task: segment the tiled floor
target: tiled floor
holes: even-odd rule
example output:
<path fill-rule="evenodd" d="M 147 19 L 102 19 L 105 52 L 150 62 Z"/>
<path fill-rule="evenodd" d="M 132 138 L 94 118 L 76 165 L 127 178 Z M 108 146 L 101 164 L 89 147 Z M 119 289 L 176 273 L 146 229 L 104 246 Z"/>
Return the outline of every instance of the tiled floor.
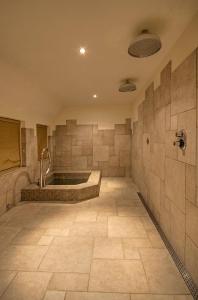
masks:
<path fill-rule="evenodd" d="M 135 186 L 130 179 L 118 178 L 104 178 L 102 181 L 100 197 L 76 204 L 25 203 L 11 210 L 0 218 L 0 300 L 117 300 L 188 300 L 192 299 L 187 288 L 175 266 L 162 241 L 137 195 Z"/>

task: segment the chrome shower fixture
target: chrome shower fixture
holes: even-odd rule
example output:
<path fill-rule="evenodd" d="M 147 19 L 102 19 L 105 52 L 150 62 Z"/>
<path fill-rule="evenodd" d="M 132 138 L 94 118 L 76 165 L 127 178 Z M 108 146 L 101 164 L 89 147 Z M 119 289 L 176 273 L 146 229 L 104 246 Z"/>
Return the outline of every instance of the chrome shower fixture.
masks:
<path fill-rule="evenodd" d="M 136 90 L 136 86 L 134 82 L 130 79 L 125 79 L 127 80 L 124 80 L 121 84 L 119 88 L 119 92 L 131 92 Z"/>
<path fill-rule="evenodd" d="M 138 35 L 130 45 L 128 49 L 128 54 L 134 57 L 138 58 L 142 58 L 150 56 L 154 54 L 160 50 L 162 45 L 161 42 L 160 37 L 155 34 L 150 33 L 148 30 L 143 30 L 140 35 Z"/>

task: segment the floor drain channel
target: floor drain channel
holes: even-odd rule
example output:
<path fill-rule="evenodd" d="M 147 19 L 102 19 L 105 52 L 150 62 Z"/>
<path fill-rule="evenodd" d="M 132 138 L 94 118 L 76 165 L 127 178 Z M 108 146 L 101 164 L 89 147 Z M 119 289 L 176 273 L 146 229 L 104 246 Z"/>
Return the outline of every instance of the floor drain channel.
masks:
<path fill-rule="evenodd" d="M 147 205 L 141 193 L 138 192 L 138 195 L 143 204 L 147 211 L 152 221 L 160 235 L 163 241 L 173 260 L 182 276 L 191 294 L 195 300 L 198 300 L 198 288 L 194 282 L 191 276 L 188 272 L 183 264 L 177 255 L 160 226 L 159 224 L 152 213 L 150 209 Z"/>

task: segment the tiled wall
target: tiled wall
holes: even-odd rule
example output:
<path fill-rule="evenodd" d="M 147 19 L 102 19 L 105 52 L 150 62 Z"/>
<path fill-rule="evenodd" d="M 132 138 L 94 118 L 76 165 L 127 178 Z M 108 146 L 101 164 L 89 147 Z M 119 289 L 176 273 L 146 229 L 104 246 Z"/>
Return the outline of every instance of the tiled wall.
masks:
<path fill-rule="evenodd" d="M 65 125 L 57 125 L 54 134 L 55 139 L 54 148 L 54 169 L 80 170 L 95 169 L 103 170 L 102 171 L 103 176 L 130 176 L 131 166 L 131 119 L 126 119 L 126 124 L 115 124 L 114 129 L 106 129 L 100 130 L 97 125 L 78 125 L 76 120 L 67 120 Z"/>
<path fill-rule="evenodd" d="M 14 205 L 20 201 L 21 197 L 21 190 L 25 187 L 31 182 L 37 182 L 39 177 L 39 164 L 37 156 L 37 139 L 33 129 L 22 128 L 21 133 L 21 138 L 22 150 L 21 154 L 22 160 L 22 167 L 3 171 L 0 174 L 0 215 L 6 211 L 6 210 Z M 48 144 L 50 149 L 53 149 L 52 144 L 52 140 L 50 136 Z"/>
<path fill-rule="evenodd" d="M 180 258 L 184 263 L 198 285 L 198 202 L 196 194 L 197 186 L 197 171 L 196 167 L 197 163 L 197 114 L 198 66 L 197 62 L 198 53 L 196 49 L 173 73 L 171 70 L 171 62 L 162 70 L 160 86 L 154 90 L 154 86 L 152 83 L 145 92 L 145 101 L 139 106 L 138 115 L 138 121 L 133 124 L 132 149 L 132 177 L 139 187 L 145 199 Z M 176 131 L 184 128 L 187 134 L 187 147 L 184 154 L 178 147 L 173 145 Z"/>

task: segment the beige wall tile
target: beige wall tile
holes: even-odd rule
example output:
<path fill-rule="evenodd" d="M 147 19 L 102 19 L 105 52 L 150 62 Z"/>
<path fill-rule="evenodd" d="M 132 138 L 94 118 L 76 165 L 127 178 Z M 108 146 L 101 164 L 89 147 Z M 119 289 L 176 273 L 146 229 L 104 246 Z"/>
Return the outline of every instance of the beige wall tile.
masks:
<path fill-rule="evenodd" d="M 157 143 L 153 143 L 153 150 L 151 156 L 151 171 L 161 179 L 164 180 L 164 176 L 165 162 L 165 145 L 163 144 Z"/>
<path fill-rule="evenodd" d="M 188 57 L 185 60 L 172 74 L 172 80 L 171 89 L 172 93 L 171 106 L 171 113 L 172 115 L 189 110 L 195 107 L 196 103 L 196 51 L 192 51 L 194 52 Z"/>
<path fill-rule="evenodd" d="M 109 159 L 109 147 L 107 146 L 97 146 L 97 148 L 94 144 L 93 149 L 93 160 L 98 161 L 108 161 Z"/>
<path fill-rule="evenodd" d="M 196 283 L 198 282 L 198 248 L 188 236 L 186 236 L 186 245 L 185 258 L 185 262 L 187 269 L 191 274 L 193 278 Z"/>
<path fill-rule="evenodd" d="M 171 206 L 170 225 L 170 241 L 175 250 L 182 262 L 184 262 L 185 244 L 185 237 L 186 225 L 185 214 L 172 203 L 171 202 Z"/>
<path fill-rule="evenodd" d="M 184 129 L 186 133 L 187 137 L 187 146 L 185 151 L 183 153 L 178 147 L 178 160 L 185 162 L 189 164 L 195 165 L 196 163 L 196 109 L 195 109 L 179 114 L 178 117 L 178 128 L 179 130 Z"/>
<path fill-rule="evenodd" d="M 173 202 L 181 211 L 185 212 L 185 164 L 181 162 L 167 158 L 166 157 L 165 164 L 165 191 L 168 198 L 173 201 Z"/>
<path fill-rule="evenodd" d="M 164 145 L 165 141 L 166 119 L 166 111 L 165 107 L 163 107 L 155 111 L 154 118 L 155 116 L 154 123 L 154 129 L 153 136 L 154 142 L 159 143 L 163 143 Z"/>
<path fill-rule="evenodd" d="M 148 133 L 152 132 L 154 124 L 154 84 L 152 83 L 147 89 L 145 93 L 145 100 L 143 103 L 143 127 L 144 133 Z"/>
<path fill-rule="evenodd" d="M 171 62 L 169 62 L 161 72 L 160 76 L 161 86 L 160 92 L 161 90 L 160 101 L 161 105 L 159 106 L 164 106 L 168 105 L 171 101 Z"/>
<path fill-rule="evenodd" d="M 178 128 L 178 115 L 173 115 L 175 116 L 171 116 L 171 130 L 177 130 Z"/>
<path fill-rule="evenodd" d="M 195 244 L 198 248 L 198 207 L 191 203 L 192 202 L 186 201 L 186 232 L 187 234 Z"/>
<path fill-rule="evenodd" d="M 171 105 L 169 104 L 165 106 L 165 120 L 166 130 L 170 130 L 171 128 L 170 116 L 171 114 Z"/>
<path fill-rule="evenodd" d="M 188 164 L 186 164 L 186 199 L 187 199 L 193 203 L 196 204 L 196 167 Z"/>
<path fill-rule="evenodd" d="M 176 146 L 175 147 L 174 143 L 176 139 L 176 135 L 175 137 L 176 131 L 173 131 L 169 130 L 171 131 L 166 131 L 165 147 L 165 151 L 166 157 L 170 158 L 175 159 L 177 160 L 178 154 L 178 150 Z"/>

